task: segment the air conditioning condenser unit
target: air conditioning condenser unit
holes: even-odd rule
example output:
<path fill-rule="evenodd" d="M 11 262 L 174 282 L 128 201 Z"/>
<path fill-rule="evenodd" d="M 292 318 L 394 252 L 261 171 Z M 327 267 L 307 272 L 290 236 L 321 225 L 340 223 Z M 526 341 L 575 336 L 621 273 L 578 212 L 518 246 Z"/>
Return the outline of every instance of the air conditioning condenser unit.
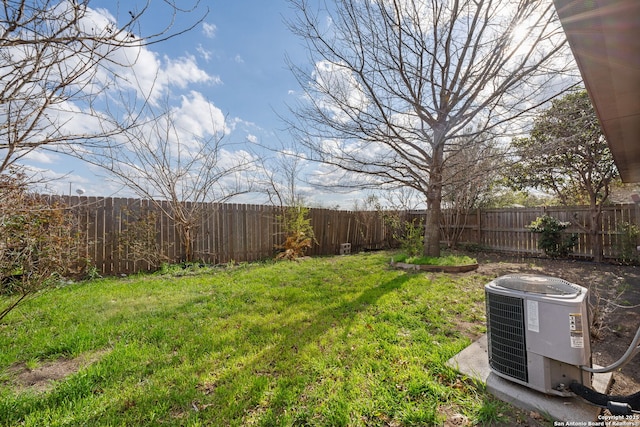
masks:
<path fill-rule="evenodd" d="M 491 370 L 499 376 L 545 393 L 563 396 L 573 395 L 567 387 L 575 382 L 591 387 L 591 374 L 580 367 L 591 366 L 587 289 L 559 278 L 540 275 L 519 274 L 499 277 L 485 285 L 489 363 Z"/>

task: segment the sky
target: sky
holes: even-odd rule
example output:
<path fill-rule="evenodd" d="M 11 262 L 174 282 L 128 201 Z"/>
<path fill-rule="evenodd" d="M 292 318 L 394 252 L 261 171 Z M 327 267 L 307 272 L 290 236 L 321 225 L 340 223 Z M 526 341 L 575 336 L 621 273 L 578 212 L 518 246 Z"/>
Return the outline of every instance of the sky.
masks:
<path fill-rule="evenodd" d="M 171 93 L 172 105 L 185 115 L 185 122 L 197 127 L 202 121 L 197 117 L 205 108 L 215 112 L 219 128 L 224 128 L 226 141 L 236 144 L 279 146 L 290 138 L 281 117 L 288 114 L 287 103 L 292 104 L 295 97 L 300 96 L 300 89 L 286 63 L 287 57 L 299 65 L 308 62 L 307 54 L 299 39 L 290 32 L 285 23 L 293 14 L 286 0 L 203 0 L 194 12 L 179 15 L 170 32 L 178 31 L 188 27 L 204 16 L 203 21 L 186 33 L 148 47 L 136 64 L 136 74 L 141 86 L 150 85 L 151 79 L 160 76 L 156 83 L 157 101 L 166 93 Z M 56 194 L 74 194 L 82 192 L 86 196 L 133 196 L 131 191 L 111 181 L 105 171 L 66 156 L 37 153 L 30 156 L 27 163 L 51 177 L 61 178 L 47 184 L 47 191 Z M 144 34 L 161 30 L 171 17 L 162 1 L 152 0 L 140 23 L 140 32 Z M 89 5 L 98 14 L 109 15 L 119 23 L 127 18 L 128 11 L 144 5 L 144 1 L 114 3 L 107 0 L 93 0 Z M 317 205 L 348 208 L 354 203 L 354 196 L 323 194 L 302 184 L 299 190 L 307 195 L 310 203 Z M 241 202 L 261 201 L 258 195 L 242 197 Z"/>

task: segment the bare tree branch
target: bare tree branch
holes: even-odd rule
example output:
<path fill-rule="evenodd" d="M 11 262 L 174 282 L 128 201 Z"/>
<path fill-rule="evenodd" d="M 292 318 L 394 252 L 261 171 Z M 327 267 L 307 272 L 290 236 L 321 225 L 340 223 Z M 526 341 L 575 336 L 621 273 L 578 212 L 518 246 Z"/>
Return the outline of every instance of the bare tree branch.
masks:
<path fill-rule="evenodd" d="M 112 86 L 123 86 L 123 78 L 116 70 L 133 67 L 137 59 L 135 53 L 145 46 L 163 41 L 188 31 L 202 22 L 208 10 L 185 28 L 175 28 L 175 20 L 179 14 L 192 12 L 198 8 L 199 1 L 192 2 L 192 8 L 179 7 L 172 2 L 167 1 L 167 22 L 161 30 L 145 36 L 141 31 L 140 20 L 151 8 L 150 0 L 138 11 L 128 11 L 125 20 L 121 22 L 90 8 L 90 0 L 55 0 L 10 0 L 3 2 L 0 13 L 0 173 L 35 150 L 67 151 L 68 146 L 81 145 L 86 149 L 112 137 L 127 125 L 128 118 L 117 124 L 109 122 L 95 105 L 100 104 L 106 109 L 110 108 L 106 91 Z"/>

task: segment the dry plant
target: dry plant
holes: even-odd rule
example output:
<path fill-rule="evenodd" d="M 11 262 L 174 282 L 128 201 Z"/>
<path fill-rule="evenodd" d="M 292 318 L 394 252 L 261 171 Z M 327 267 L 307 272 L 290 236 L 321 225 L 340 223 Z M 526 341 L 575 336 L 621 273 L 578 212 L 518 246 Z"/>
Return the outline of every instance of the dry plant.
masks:
<path fill-rule="evenodd" d="M 124 217 L 122 230 L 117 235 L 118 250 L 120 258 L 134 263 L 134 270 L 138 272 L 137 265 L 140 263 L 145 263 L 147 269 L 155 269 L 159 267 L 161 263 L 167 260 L 162 253 L 157 237 L 157 230 L 156 225 L 158 216 L 156 212 L 150 209 L 143 209 L 139 211 L 135 211 L 130 209 L 126 209 L 122 212 Z"/>
<path fill-rule="evenodd" d="M 612 313 L 618 309 L 637 309 L 639 306 L 627 306 L 620 304 L 622 296 L 625 291 L 624 287 L 620 287 L 618 283 L 613 286 L 609 287 L 605 290 L 596 284 L 590 291 L 589 296 L 589 306 L 591 317 L 590 333 L 593 339 L 599 340 L 603 338 L 606 331 L 611 330 L 608 322 L 608 318 Z"/>
<path fill-rule="evenodd" d="M 309 216 L 309 209 L 301 206 L 291 206 L 284 209 L 284 214 L 278 218 L 283 224 L 285 239 L 284 243 L 276 247 L 282 251 L 276 255 L 276 259 L 281 259 L 294 260 L 303 256 L 316 240 L 314 232 Z"/>
<path fill-rule="evenodd" d="M 26 183 L 27 179 L 25 175 L 15 172 L 11 174 L 0 174 L 0 293 L 7 297 L 2 299 L 4 305 L 0 307 L 0 320 L 21 303 L 49 287 L 56 284 L 77 265 L 79 260 L 77 254 L 71 253 L 75 247 L 72 233 L 73 217 L 65 205 L 50 202 L 44 197 L 30 193 Z"/>

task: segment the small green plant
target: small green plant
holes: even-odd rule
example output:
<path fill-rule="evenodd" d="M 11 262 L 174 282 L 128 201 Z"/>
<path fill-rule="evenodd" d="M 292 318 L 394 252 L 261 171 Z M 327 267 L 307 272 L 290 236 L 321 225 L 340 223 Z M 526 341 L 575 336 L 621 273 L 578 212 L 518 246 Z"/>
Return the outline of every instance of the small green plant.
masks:
<path fill-rule="evenodd" d="M 384 222 L 392 229 L 392 236 L 399 244 L 401 251 L 408 256 L 418 256 L 423 253 L 424 235 L 423 220 L 414 218 L 410 220 L 402 218 L 398 212 L 389 213 L 385 212 L 383 218 Z"/>
<path fill-rule="evenodd" d="M 624 221 L 618 224 L 617 228 L 619 237 L 617 246 L 618 252 L 618 259 L 621 263 L 629 265 L 637 264 L 639 260 L 637 248 L 638 238 L 640 235 L 640 227 L 639 227 L 633 223 Z"/>
<path fill-rule="evenodd" d="M 404 252 L 413 256 L 417 256 L 423 252 L 424 240 L 424 234 L 422 220 L 412 219 L 414 220 L 404 222 L 404 231 L 403 235 L 399 237 L 401 248 Z"/>
<path fill-rule="evenodd" d="M 85 276 L 87 281 L 96 280 L 102 278 L 102 275 L 101 275 L 99 270 L 95 265 L 91 264 L 90 260 L 88 258 L 87 263 L 86 273 Z"/>
<path fill-rule="evenodd" d="M 570 226 L 570 222 L 563 222 L 555 218 L 545 214 L 532 222 L 528 227 L 532 232 L 539 233 L 540 237 L 538 241 L 538 248 L 543 250 L 548 257 L 555 258 L 565 258 L 571 253 L 573 248 L 577 243 L 577 236 L 574 234 L 569 235 L 563 232 Z"/>
<path fill-rule="evenodd" d="M 491 425 L 508 421 L 508 417 L 506 414 L 511 409 L 503 402 L 489 398 L 485 398 L 481 406 L 477 409 L 475 420 L 476 424 L 485 425 Z"/>
<path fill-rule="evenodd" d="M 174 277 L 192 276 L 212 273 L 215 268 L 204 263 L 196 262 L 186 262 L 175 264 L 170 264 L 165 262 L 161 264 L 159 268 L 155 273 L 157 275 L 164 275 Z M 233 260 L 226 264 L 226 267 L 234 266 L 234 261 Z"/>
<path fill-rule="evenodd" d="M 285 239 L 284 243 L 277 246 L 282 251 L 277 254 L 276 259 L 283 259 L 294 260 L 303 256 L 316 240 L 314 232 L 309 215 L 309 208 L 298 206 L 294 206 L 285 208 L 285 213 L 278 218 L 283 224 Z"/>

